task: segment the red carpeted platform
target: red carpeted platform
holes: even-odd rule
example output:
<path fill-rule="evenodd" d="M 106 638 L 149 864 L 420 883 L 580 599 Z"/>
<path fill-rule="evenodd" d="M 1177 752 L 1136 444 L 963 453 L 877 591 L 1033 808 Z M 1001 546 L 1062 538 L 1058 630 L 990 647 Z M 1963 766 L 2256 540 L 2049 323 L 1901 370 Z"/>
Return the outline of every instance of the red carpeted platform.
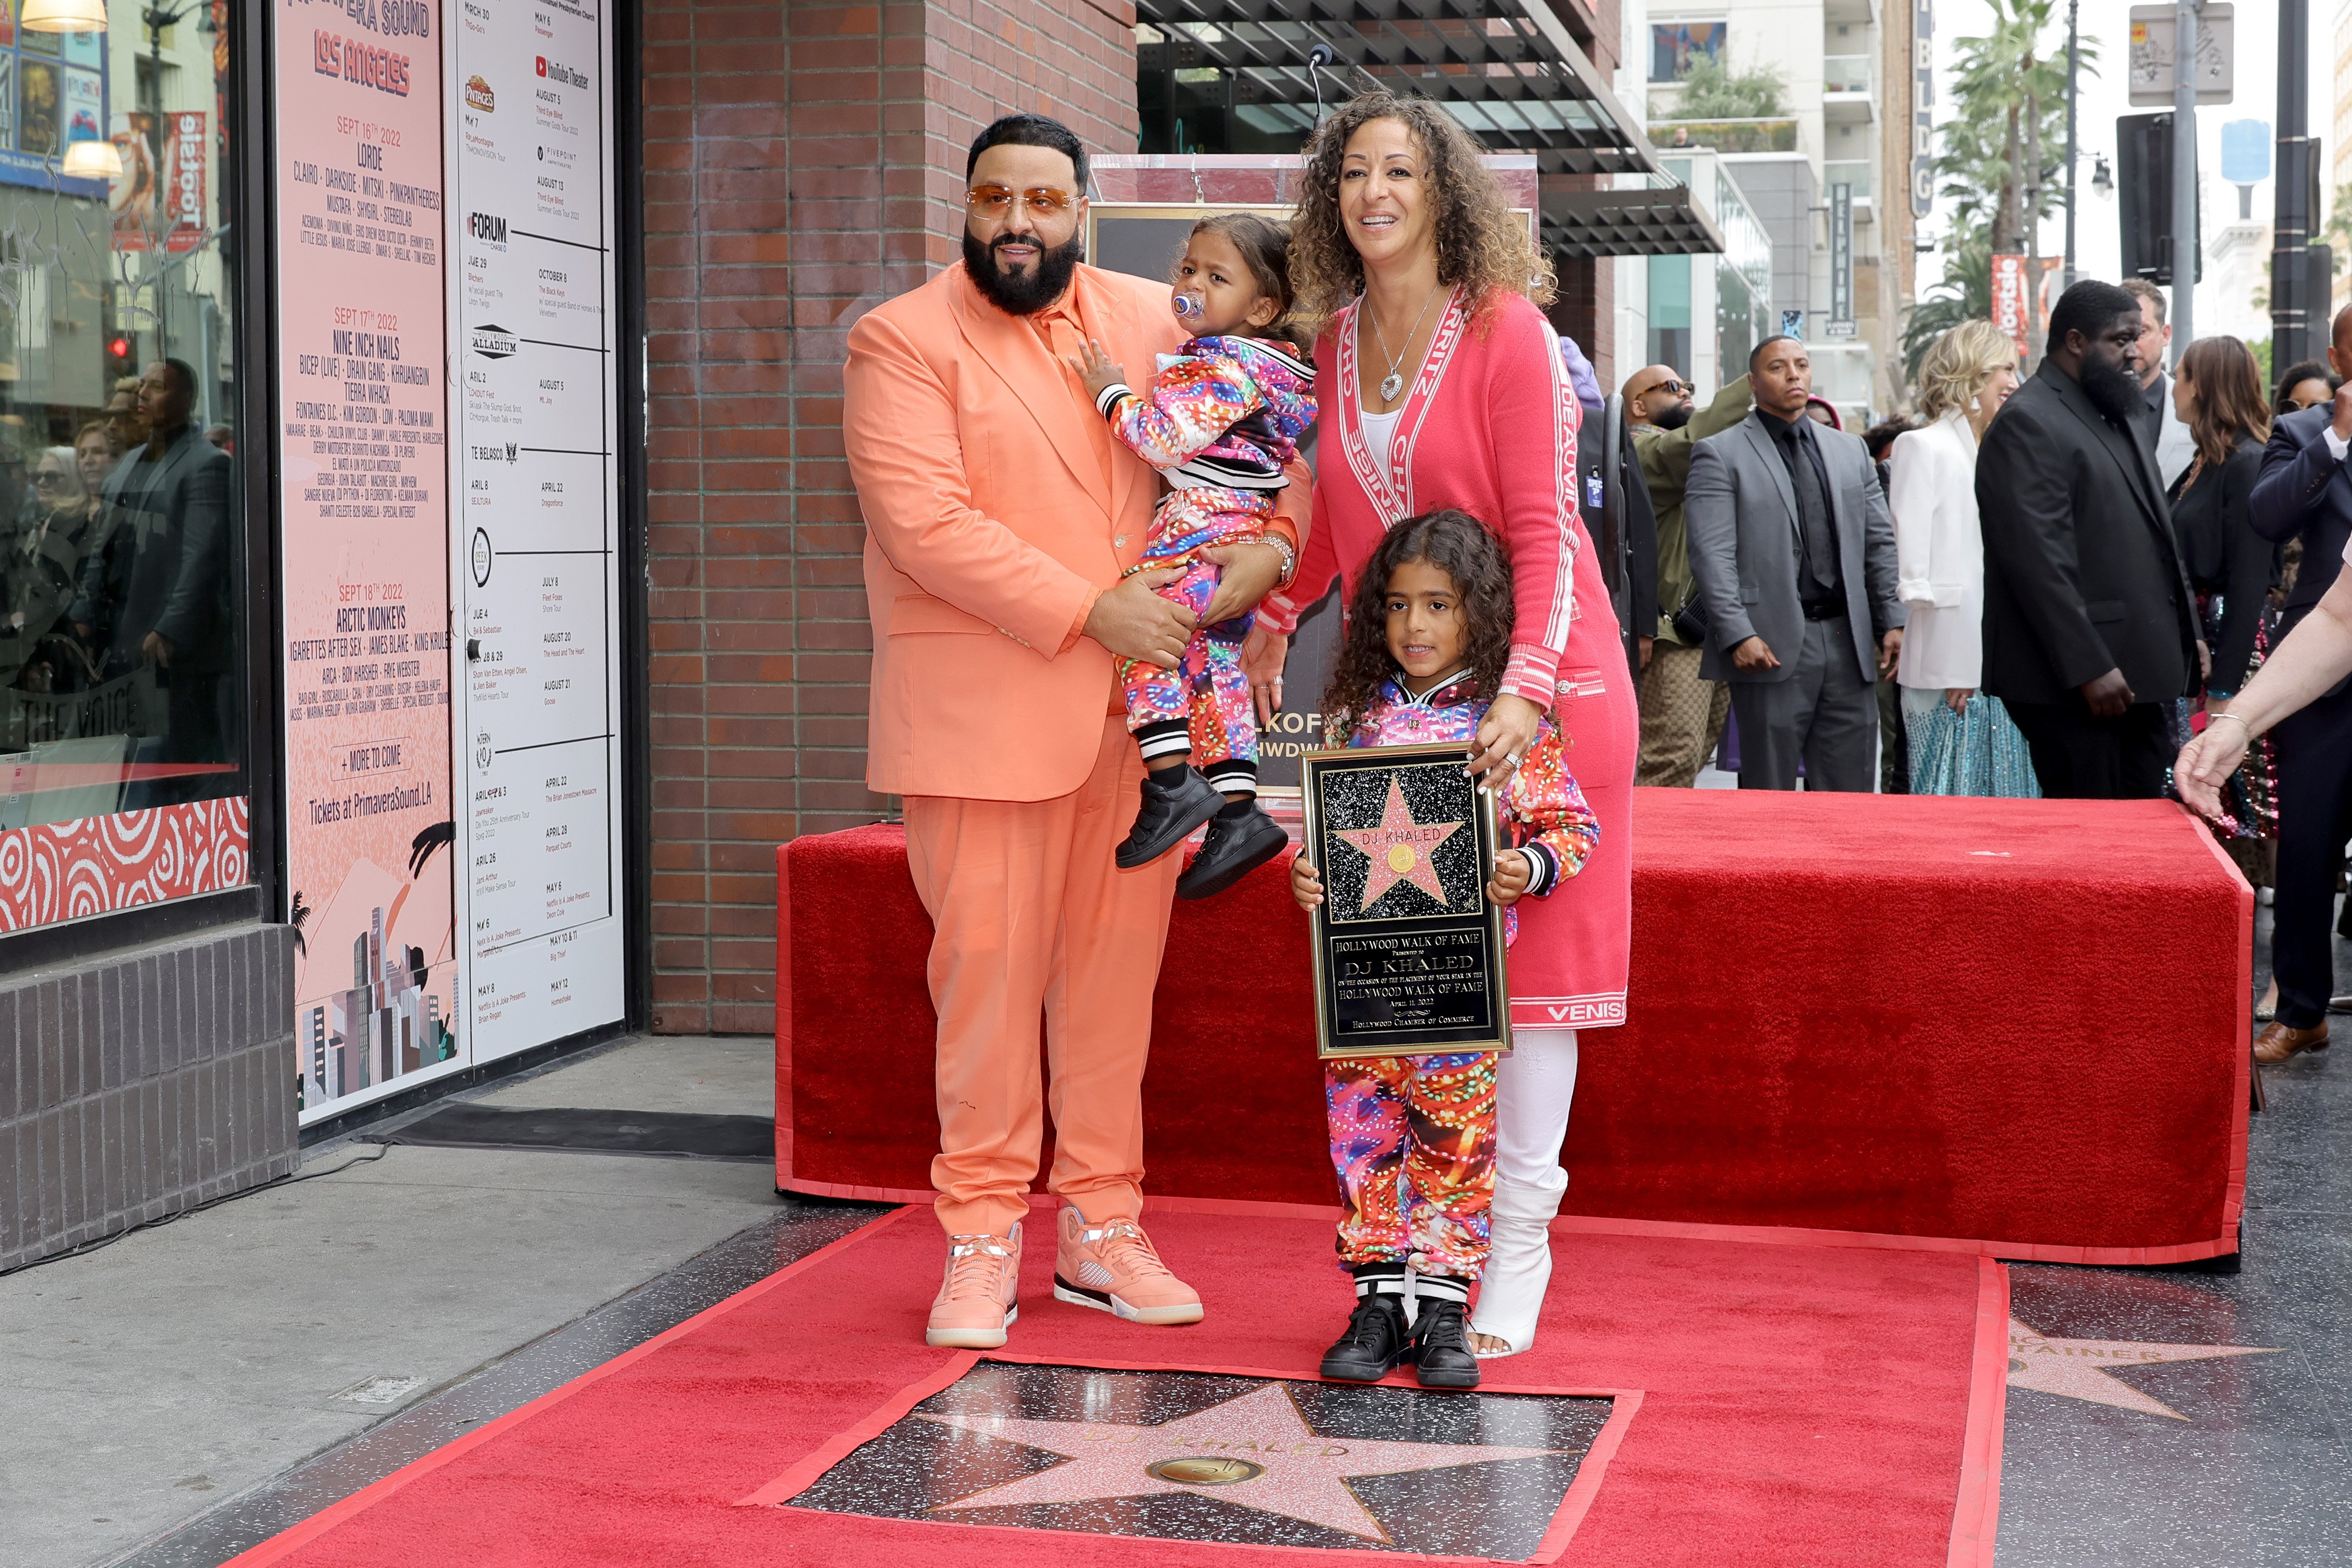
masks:
<path fill-rule="evenodd" d="M 1620 1236 L 1567 1235 L 1538 1346 L 1489 1370 L 1489 1391 L 1614 1395 L 1616 1410 L 1530 1562 L 1672 1568 L 1837 1563 L 1852 1568 L 1965 1568 L 1991 1563 L 2007 1344 L 2006 1271 L 1988 1260 L 1948 1255 Z M 1391 1552 L 1195 1543 L 766 1506 L 899 1416 L 971 1357 L 922 1345 L 921 1320 L 939 1274 L 941 1239 L 925 1210 L 886 1218 L 516 1412 L 471 1433 L 233 1561 L 231 1568 L 373 1568 L 454 1563 L 492 1568 L 886 1563 L 908 1568 L 1057 1568 L 1061 1565 L 1360 1568 L 1400 1560 Z M 1196 1329 L 1146 1330 L 1050 1299 L 1051 1242 L 1029 1249 L 1013 1357 L 1073 1365 L 1253 1373 L 1307 1378 L 1350 1300 L 1344 1277 L 1329 1263 L 1329 1219 L 1171 1212 L 1154 1222 L 1156 1239 L 1202 1290 L 1211 1317 Z"/>
<path fill-rule="evenodd" d="M 2252 894 L 2206 832 L 2170 803 L 2026 801 L 1643 789 L 1636 793 L 1630 1023 L 1587 1033 L 1568 1149 L 1570 1215 L 1648 1222 L 1771 1228 L 2054 1261 L 2172 1263 L 2234 1251 L 2243 1187 Z M 877 827 L 798 840 L 779 851 L 778 1185 L 797 1191 L 921 1202 L 937 1135 L 929 1070 L 934 1023 L 922 977 L 931 931 L 907 874 L 900 830 Z M 1329 1203 L 1304 926 L 1277 862 L 1215 902 L 1177 904 L 1160 978 L 1146 1096 L 1149 1188 L 1157 1197 Z"/>

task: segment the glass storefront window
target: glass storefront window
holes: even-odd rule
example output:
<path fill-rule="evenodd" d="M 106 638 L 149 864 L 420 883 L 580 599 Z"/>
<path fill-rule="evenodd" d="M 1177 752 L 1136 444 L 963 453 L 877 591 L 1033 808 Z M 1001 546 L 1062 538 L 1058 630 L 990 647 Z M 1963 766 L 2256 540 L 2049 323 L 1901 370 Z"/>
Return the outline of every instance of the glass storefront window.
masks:
<path fill-rule="evenodd" d="M 1726 378 L 1734 373 L 1727 367 L 1744 367 L 1749 351 L 1769 330 L 1772 251 L 1770 238 L 1727 172 L 1718 163 L 1715 172 L 1716 217 L 1726 242 L 1725 251 L 1715 258 L 1717 276 L 1717 334 L 1718 363 L 1726 367 Z"/>
<path fill-rule="evenodd" d="M 1670 365 L 1686 377 L 1693 374 L 1691 355 L 1692 258 L 1685 255 L 1650 256 L 1648 263 L 1648 363 Z"/>
<path fill-rule="evenodd" d="M 104 29 L 58 33 L 23 26 L 20 0 L 0 0 L 0 931 L 232 884 L 246 879 L 245 541 L 233 236 L 244 228 L 234 201 L 232 30 L 244 10 L 212 0 L 162 9 L 108 0 Z"/>

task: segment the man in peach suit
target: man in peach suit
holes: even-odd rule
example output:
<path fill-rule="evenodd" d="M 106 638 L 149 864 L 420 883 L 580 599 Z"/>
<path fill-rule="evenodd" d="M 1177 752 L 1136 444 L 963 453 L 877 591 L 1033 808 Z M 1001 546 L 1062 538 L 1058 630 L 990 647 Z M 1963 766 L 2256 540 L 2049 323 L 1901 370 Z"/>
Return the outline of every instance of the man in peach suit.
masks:
<path fill-rule="evenodd" d="M 1055 1296 L 1148 1324 L 1199 1322 L 1200 1298 L 1161 1262 L 1140 1228 L 1141 1091 L 1154 985 L 1181 855 L 1122 873 L 1112 859 L 1137 808 L 1144 769 L 1126 727 L 1117 661 L 1132 656 L 1176 666 L 1194 618 L 1151 591 L 1177 571 L 1121 574 L 1139 561 L 1160 487 L 1154 473 L 1112 437 L 1071 362 L 1091 339 L 1125 364 L 1146 367 L 1182 340 L 1167 286 L 1082 266 L 1087 155 L 1056 120 L 1020 114 L 993 122 L 971 147 L 962 261 L 863 317 L 850 332 L 844 423 L 848 459 L 869 531 L 864 567 L 874 633 L 868 787 L 905 797 L 910 873 L 937 930 L 927 973 L 939 1019 L 936 1073 L 942 1149 L 931 1169 L 950 1256 L 926 1332 L 929 1344 L 993 1349 L 1016 1316 L 1022 1223 L 1043 1140 L 1038 1027 L 1043 1011 L 1057 1147 L 1048 1186 L 1060 1198 Z M 1276 526 L 1290 548 L 1245 542 L 1212 554 L 1227 568 L 1212 618 L 1247 612 L 1278 580 L 1295 551 L 1307 486 L 1297 470 Z"/>

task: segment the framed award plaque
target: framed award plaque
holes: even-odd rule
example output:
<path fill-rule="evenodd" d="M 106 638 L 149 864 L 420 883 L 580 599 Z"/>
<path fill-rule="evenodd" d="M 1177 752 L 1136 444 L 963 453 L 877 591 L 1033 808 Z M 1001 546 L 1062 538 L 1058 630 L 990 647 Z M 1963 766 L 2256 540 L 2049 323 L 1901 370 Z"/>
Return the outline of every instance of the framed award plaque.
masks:
<path fill-rule="evenodd" d="M 1306 852 L 1322 877 L 1326 902 L 1312 914 L 1312 947 L 1319 1055 L 1324 1058 L 1510 1050 L 1504 910 L 1487 900 L 1484 890 L 1501 842 L 1495 803 L 1465 771 L 1472 749 L 1459 744 L 1312 751 L 1300 758 Z"/>

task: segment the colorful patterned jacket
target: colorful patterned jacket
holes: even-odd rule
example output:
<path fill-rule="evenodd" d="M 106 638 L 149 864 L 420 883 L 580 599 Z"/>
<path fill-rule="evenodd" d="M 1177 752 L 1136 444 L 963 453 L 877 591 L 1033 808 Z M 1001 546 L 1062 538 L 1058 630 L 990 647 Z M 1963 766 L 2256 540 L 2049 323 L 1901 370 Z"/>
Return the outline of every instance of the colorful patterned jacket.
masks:
<path fill-rule="evenodd" d="M 1533 872 L 1525 895 L 1545 896 L 1582 868 L 1599 837 L 1599 822 L 1566 765 L 1565 744 L 1549 719 L 1539 721 L 1538 735 L 1497 805 L 1511 846 L 1527 852 Z M 1339 722 L 1328 722 L 1327 743 L 1355 747 L 1471 743 L 1490 703 L 1476 696 L 1475 680 L 1466 673 L 1441 683 L 1421 697 L 1411 696 L 1394 679 L 1385 683 L 1363 719 L 1339 735 Z M 1507 940 L 1517 939 L 1517 910 L 1507 910 Z"/>
<path fill-rule="evenodd" d="M 1288 344 L 1234 336 L 1193 338 L 1178 353 L 1157 356 L 1159 368 L 1147 396 L 1120 382 L 1103 389 L 1096 402 L 1118 438 L 1179 487 L 1210 487 L 1269 492 L 1285 488 L 1284 465 L 1297 456 L 1297 442 L 1315 423 L 1314 369 Z"/>

